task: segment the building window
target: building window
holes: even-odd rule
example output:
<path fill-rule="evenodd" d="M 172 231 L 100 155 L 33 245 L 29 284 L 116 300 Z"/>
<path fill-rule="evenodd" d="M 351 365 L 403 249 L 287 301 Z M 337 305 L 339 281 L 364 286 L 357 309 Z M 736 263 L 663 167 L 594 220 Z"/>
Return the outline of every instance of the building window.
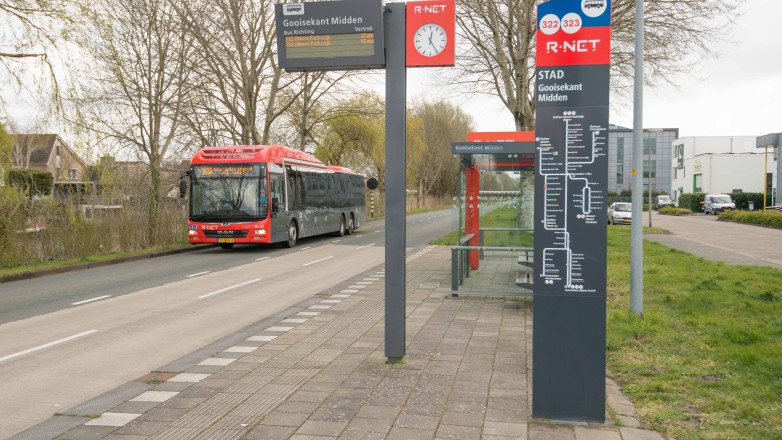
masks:
<path fill-rule="evenodd" d="M 620 136 L 617 140 L 617 166 L 616 173 L 617 185 L 623 185 L 624 165 L 624 138 Z"/>
<path fill-rule="evenodd" d="M 72 169 L 68 169 L 68 171 L 67 176 L 69 180 L 75 180 L 77 177 L 77 171 L 78 170 L 70 168 Z"/>
<path fill-rule="evenodd" d="M 643 177 L 645 178 L 649 178 L 651 172 L 651 178 L 656 178 L 656 160 L 644 160 L 643 163 Z"/>
<path fill-rule="evenodd" d="M 643 155 L 646 156 L 656 156 L 656 138 L 651 137 L 649 138 L 644 139 L 643 151 Z"/>

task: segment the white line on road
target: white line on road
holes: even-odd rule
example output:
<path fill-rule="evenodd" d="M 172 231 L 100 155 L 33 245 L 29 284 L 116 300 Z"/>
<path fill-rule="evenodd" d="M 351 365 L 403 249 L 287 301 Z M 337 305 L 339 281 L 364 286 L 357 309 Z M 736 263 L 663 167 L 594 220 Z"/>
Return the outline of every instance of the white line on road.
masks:
<path fill-rule="evenodd" d="M 265 260 L 271 258 L 269 257 L 263 257 L 261 258 L 255 259 L 255 261 L 260 261 Z"/>
<path fill-rule="evenodd" d="M 335 240 L 330 241 L 333 243 L 336 243 L 342 241 L 339 239 Z"/>
<path fill-rule="evenodd" d="M 304 247 L 302 248 L 298 249 L 301 251 L 311 249 L 311 247 Z"/>
<path fill-rule="evenodd" d="M 375 245 L 375 243 L 373 243 L 371 244 L 359 247 L 358 247 L 354 250 L 359 250 L 365 248 L 370 247 Z"/>
<path fill-rule="evenodd" d="M 97 301 L 107 298 L 111 297 L 111 295 L 105 295 L 103 296 L 102 296 L 90 299 L 72 303 L 75 306 L 85 304 L 90 302 Z"/>
<path fill-rule="evenodd" d="M 304 264 L 300 267 L 304 267 L 312 265 L 329 259 L 334 258 L 334 256 L 331 256 L 324 258 L 314 261 Z"/>
<path fill-rule="evenodd" d="M 201 272 L 193 274 L 187 276 L 187 278 L 190 278 L 199 276 L 204 275 L 210 273 L 210 271 L 205 271 Z"/>
<path fill-rule="evenodd" d="M 222 293 L 231 290 L 250 284 L 251 284 L 261 280 L 259 279 L 254 279 L 249 281 L 221 289 L 198 297 L 198 299 L 202 299 Z"/>
<path fill-rule="evenodd" d="M 32 348 L 16 353 L 0 358 L 0 362 L 2 362 L 40 350 L 75 339 L 97 332 L 97 330 L 92 330 L 84 332 L 64 338 L 51 342 Z"/>

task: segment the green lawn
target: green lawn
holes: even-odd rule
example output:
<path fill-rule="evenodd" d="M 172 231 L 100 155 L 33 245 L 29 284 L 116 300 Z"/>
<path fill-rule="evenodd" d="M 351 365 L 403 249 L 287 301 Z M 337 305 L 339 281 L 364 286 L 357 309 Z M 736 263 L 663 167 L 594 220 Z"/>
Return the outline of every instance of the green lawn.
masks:
<path fill-rule="evenodd" d="M 486 231 L 484 246 L 525 247 L 533 247 L 533 235 L 531 232 L 511 231 Z M 504 206 L 496 209 L 482 216 L 480 222 L 480 228 L 518 228 L 518 209 L 513 207 Z M 459 244 L 459 231 L 454 231 L 440 239 L 436 240 L 431 243 L 437 245 L 455 246 Z"/>
<path fill-rule="evenodd" d="M 607 339 L 608 367 L 611 375 L 634 402 L 643 423 L 648 427 L 679 439 L 782 439 L 782 270 L 761 267 L 731 266 L 702 259 L 650 242 L 644 242 L 644 315 L 641 320 L 629 312 L 630 228 L 608 228 L 608 306 Z"/>

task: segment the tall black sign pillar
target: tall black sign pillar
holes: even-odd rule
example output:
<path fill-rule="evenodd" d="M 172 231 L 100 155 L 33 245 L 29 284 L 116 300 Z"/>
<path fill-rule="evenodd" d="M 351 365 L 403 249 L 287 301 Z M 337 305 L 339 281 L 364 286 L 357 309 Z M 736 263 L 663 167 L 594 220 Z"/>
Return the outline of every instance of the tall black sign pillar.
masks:
<path fill-rule="evenodd" d="M 605 421 L 606 230 L 607 160 L 610 41 L 610 0 L 552 0 L 538 5 L 538 18 L 536 68 L 536 130 L 537 154 L 535 180 L 535 258 L 533 344 L 533 417 L 579 421 Z"/>
<path fill-rule="evenodd" d="M 405 180 L 406 166 L 406 111 L 405 16 L 405 3 L 390 3 L 385 6 L 384 18 L 386 51 L 386 173 L 385 265 L 386 269 L 385 284 L 385 354 L 389 360 L 399 360 L 405 356 L 405 327 L 406 323 L 405 304 L 406 299 L 405 260 L 406 232 Z"/>

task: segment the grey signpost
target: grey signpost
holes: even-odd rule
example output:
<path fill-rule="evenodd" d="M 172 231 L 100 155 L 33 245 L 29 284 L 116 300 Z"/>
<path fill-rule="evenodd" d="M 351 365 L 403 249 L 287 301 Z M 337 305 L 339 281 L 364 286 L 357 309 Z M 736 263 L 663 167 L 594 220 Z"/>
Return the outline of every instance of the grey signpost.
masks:
<path fill-rule="evenodd" d="M 385 284 L 385 355 L 390 360 L 399 360 L 405 356 L 405 328 L 406 324 L 405 301 L 405 261 L 406 229 L 405 224 L 406 110 L 405 3 L 390 3 L 383 8 L 380 0 L 344 0 L 338 1 L 275 4 L 275 15 L 277 30 L 278 64 L 288 71 L 386 68 L 386 197 L 385 258 L 386 269 Z"/>
<path fill-rule="evenodd" d="M 405 54 L 405 3 L 388 3 L 384 14 L 386 41 L 386 150 L 385 253 L 386 274 L 385 279 L 385 355 L 390 360 L 398 360 L 405 356 L 405 330 L 406 324 L 405 301 L 406 278 L 405 261 L 406 231 L 405 181 L 406 161 L 406 77 Z"/>

